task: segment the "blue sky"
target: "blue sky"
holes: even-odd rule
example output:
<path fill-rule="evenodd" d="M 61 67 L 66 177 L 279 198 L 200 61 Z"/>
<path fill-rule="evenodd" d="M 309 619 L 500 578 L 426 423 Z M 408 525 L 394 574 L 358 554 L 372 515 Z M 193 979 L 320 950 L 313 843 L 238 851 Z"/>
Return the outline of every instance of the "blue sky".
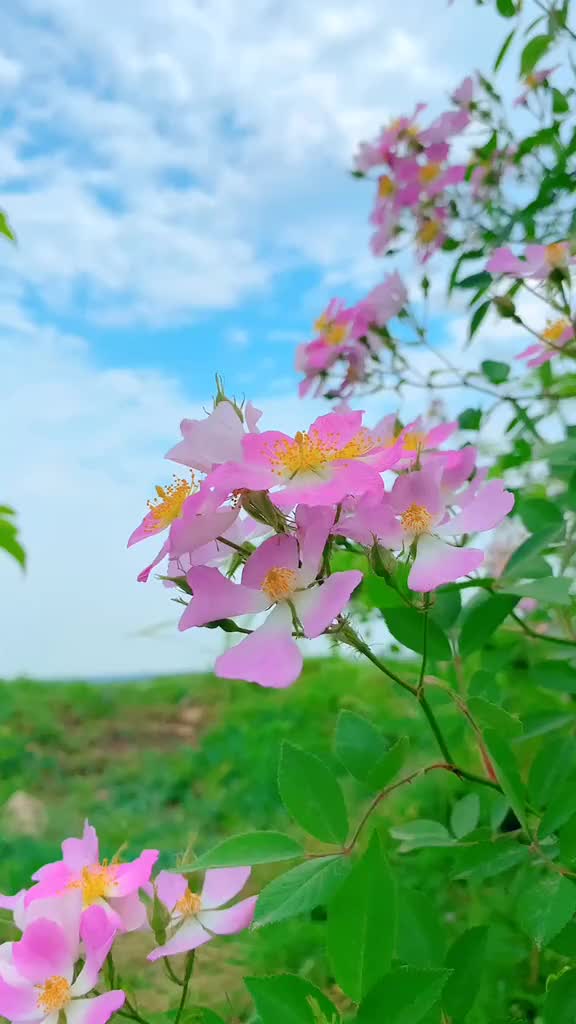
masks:
<path fill-rule="evenodd" d="M 314 410 L 297 402 L 294 348 L 333 293 L 354 297 L 384 272 L 367 252 L 369 189 L 346 173 L 356 142 L 424 98 L 434 111 L 468 70 L 487 63 L 494 51 L 495 14 L 462 0 L 447 8 L 442 0 L 357 0 L 290 0 L 122 0 L 84 4 L 74 0 L 15 0 L 0 11 L 0 199 L 19 236 L 18 248 L 0 247 L 0 432 L 1 500 L 17 504 L 31 564 L 24 580 L 7 560 L 0 562 L 0 590 L 8 607 L 0 628 L 0 674 L 79 675 L 195 668 L 210 661 L 215 635 L 178 636 L 171 626 L 176 618 L 161 586 L 135 584 L 143 552 L 125 551 L 125 541 L 155 483 L 171 475 L 162 453 L 177 437 L 179 420 L 209 404 L 215 372 L 224 373 L 229 390 L 264 405 L 268 427 L 307 425 Z M 143 639 L 138 633 L 163 622 L 171 625 Z"/>

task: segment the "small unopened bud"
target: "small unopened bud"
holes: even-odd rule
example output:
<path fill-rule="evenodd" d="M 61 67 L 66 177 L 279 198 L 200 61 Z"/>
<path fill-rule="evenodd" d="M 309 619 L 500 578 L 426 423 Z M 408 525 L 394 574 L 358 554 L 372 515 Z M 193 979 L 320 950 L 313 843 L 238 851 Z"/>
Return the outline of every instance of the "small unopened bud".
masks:
<path fill-rule="evenodd" d="M 398 564 L 396 559 L 388 549 L 382 547 L 378 542 L 375 541 L 369 552 L 369 563 L 372 570 L 377 576 L 388 579 L 394 574 L 397 568 Z"/>
<path fill-rule="evenodd" d="M 242 508 L 255 520 L 271 527 L 277 533 L 286 533 L 286 521 L 284 516 L 280 511 L 273 503 L 267 491 L 260 491 L 244 490 L 240 493 L 239 502 Z"/>
<path fill-rule="evenodd" d="M 493 299 L 493 303 L 499 314 L 502 318 L 513 318 L 516 314 L 515 305 L 511 297 L 507 295 L 502 296 L 497 296 Z"/>
<path fill-rule="evenodd" d="M 150 923 L 157 943 L 162 946 L 166 941 L 166 933 L 167 927 L 170 921 L 170 913 L 164 904 L 159 898 L 155 889 Z"/>
<path fill-rule="evenodd" d="M 233 408 L 241 422 L 244 423 L 244 416 L 241 408 L 234 399 L 230 399 L 226 394 L 224 388 L 223 381 L 219 374 L 216 374 L 216 394 L 213 400 L 214 408 L 224 402 L 228 402 Z"/>

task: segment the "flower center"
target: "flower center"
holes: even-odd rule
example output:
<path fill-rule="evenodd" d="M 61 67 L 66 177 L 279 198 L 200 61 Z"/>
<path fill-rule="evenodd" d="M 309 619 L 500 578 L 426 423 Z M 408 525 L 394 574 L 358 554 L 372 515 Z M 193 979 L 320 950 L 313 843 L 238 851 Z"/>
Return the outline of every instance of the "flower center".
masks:
<path fill-rule="evenodd" d="M 546 247 L 546 260 L 550 267 L 554 269 L 565 265 L 566 261 L 566 244 L 559 242 L 551 244 Z"/>
<path fill-rule="evenodd" d="M 295 571 L 287 568 L 277 567 L 271 569 L 266 575 L 262 583 L 261 590 L 273 601 L 285 600 L 294 591 L 297 575 Z"/>
<path fill-rule="evenodd" d="M 39 991 L 37 1002 L 38 1008 L 47 1013 L 59 1011 L 66 1007 L 69 1003 L 71 999 L 71 988 L 69 983 L 63 976 L 52 976 L 42 985 L 35 986 Z"/>
<path fill-rule="evenodd" d="M 174 477 L 174 482 L 166 487 L 156 486 L 156 498 L 147 502 L 149 513 L 152 517 L 150 522 L 147 526 L 147 530 L 154 532 L 164 529 L 181 516 L 184 503 L 191 493 L 194 485 L 193 480 L 189 482 L 182 478 Z"/>
<path fill-rule="evenodd" d="M 404 449 L 409 452 L 416 452 L 421 450 L 424 446 L 426 436 L 425 432 L 415 431 L 407 434 L 404 440 Z"/>
<path fill-rule="evenodd" d="M 405 530 L 416 535 L 419 535 L 428 531 L 432 523 L 432 517 L 428 511 L 424 506 L 416 504 L 411 504 L 401 516 L 401 523 Z"/>
<path fill-rule="evenodd" d="M 115 880 L 115 866 L 104 863 L 82 868 L 80 879 L 71 882 L 67 888 L 80 888 L 82 892 L 84 909 L 90 906 L 109 895 Z"/>
<path fill-rule="evenodd" d="M 174 910 L 183 916 L 187 917 L 196 915 L 201 910 L 202 904 L 201 898 L 197 893 L 191 892 L 188 886 L 187 890 L 175 906 Z"/>
<path fill-rule="evenodd" d="M 388 175 L 381 175 L 378 180 L 378 194 L 380 198 L 385 199 L 393 195 L 396 189 L 395 183 L 393 181 Z"/>
<path fill-rule="evenodd" d="M 420 228 L 417 235 L 418 241 L 424 244 L 432 244 L 438 237 L 441 230 L 441 223 L 437 220 L 429 219 L 424 222 Z"/>
<path fill-rule="evenodd" d="M 292 479 L 300 473 L 319 473 L 329 464 L 337 460 L 357 458 L 365 455 L 372 450 L 377 442 L 363 427 L 355 436 L 342 447 L 338 447 L 338 435 L 328 435 L 326 439 L 321 438 L 315 431 L 307 432 L 297 432 L 294 439 L 282 439 L 271 445 L 268 454 L 272 471 L 280 477 Z"/>
<path fill-rule="evenodd" d="M 441 164 L 437 162 L 432 162 L 420 168 L 419 173 L 419 179 L 422 184 L 429 184 L 436 180 L 440 176 L 441 170 Z"/>
<path fill-rule="evenodd" d="M 554 343 L 560 342 L 565 332 L 570 326 L 570 322 L 565 318 L 559 319 L 549 324 L 543 333 L 543 338 L 547 341 Z"/>

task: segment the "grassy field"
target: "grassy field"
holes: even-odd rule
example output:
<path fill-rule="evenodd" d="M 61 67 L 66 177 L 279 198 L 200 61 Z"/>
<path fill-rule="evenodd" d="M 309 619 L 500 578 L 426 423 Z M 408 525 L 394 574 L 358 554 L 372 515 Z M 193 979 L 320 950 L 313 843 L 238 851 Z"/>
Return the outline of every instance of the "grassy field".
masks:
<path fill-rule="evenodd" d="M 276 786 L 276 769 L 280 744 L 285 737 L 330 759 L 330 739 L 340 707 L 366 711 L 386 725 L 393 718 L 390 737 L 417 729 L 416 708 L 391 692 L 380 675 L 355 664 L 334 659 L 310 662 L 300 682 L 288 691 L 276 692 L 206 676 L 163 678 L 144 683 L 67 684 L 19 681 L 0 684 L 0 802 L 2 806 L 2 837 L 0 841 L 0 891 L 13 892 L 29 883 L 30 874 L 44 862 L 58 857 L 61 839 L 79 833 L 87 816 L 101 835 L 102 855 L 111 856 L 124 842 L 128 844 L 127 856 L 148 845 L 162 850 L 162 866 L 173 867 L 176 856 L 189 845 L 198 852 L 208 848 L 214 841 L 235 832 L 272 827 L 293 829 L 279 803 Z M 201 955 L 196 998 L 217 1008 L 229 1004 L 239 1013 L 247 1003 L 241 975 L 281 969 L 303 970 L 323 984 L 328 982 L 322 962 L 317 958 L 318 922 L 301 920 L 209 946 Z M 123 970 L 146 1009 L 163 1009 L 166 1004 L 166 982 L 161 966 L 144 965 L 143 958 L 149 939 L 139 936 L 126 939 Z M 254 888 L 273 873 L 261 868 L 254 880 Z"/>

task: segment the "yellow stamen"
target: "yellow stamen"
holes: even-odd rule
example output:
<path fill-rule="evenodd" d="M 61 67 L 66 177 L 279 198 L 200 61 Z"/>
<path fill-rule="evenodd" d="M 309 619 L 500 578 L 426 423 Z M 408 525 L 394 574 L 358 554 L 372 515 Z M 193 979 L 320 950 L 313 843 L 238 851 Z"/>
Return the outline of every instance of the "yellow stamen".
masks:
<path fill-rule="evenodd" d="M 570 327 L 570 323 L 566 318 L 562 318 L 550 323 L 544 331 L 542 336 L 544 340 L 551 342 L 552 344 L 560 342 L 566 330 Z"/>
<path fill-rule="evenodd" d="M 415 431 L 414 432 L 408 433 L 404 439 L 404 448 L 406 451 L 413 452 L 422 450 L 426 439 L 426 432 Z"/>
<path fill-rule="evenodd" d="M 442 226 L 439 221 L 430 219 L 432 220 L 426 220 L 422 225 L 417 234 L 417 238 L 419 242 L 425 245 L 433 243 L 441 232 Z"/>
<path fill-rule="evenodd" d="M 89 907 L 100 900 L 110 895 L 110 891 L 114 886 L 115 882 L 116 866 L 104 863 L 82 868 L 81 878 L 70 883 L 67 888 L 81 888 L 84 908 Z"/>
<path fill-rule="evenodd" d="M 388 175 L 381 175 L 378 180 L 378 193 L 380 198 L 385 199 L 393 195 L 396 189 L 395 183 L 392 180 Z"/>
<path fill-rule="evenodd" d="M 525 76 L 525 82 L 528 88 L 534 88 L 540 83 L 537 77 L 534 73 L 530 73 Z"/>
<path fill-rule="evenodd" d="M 420 168 L 419 173 L 419 179 L 422 184 L 429 184 L 436 180 L 440 175 L 442 169 L 440 163 L 432 162 Z"/>
<path fill-rule="evenodd" d="M 59 1011 L 65 1008 L 71 1002 L 71 987 L 68 981 L 62 976 L 51 976 L 44 984 L 36 986 L 39 991 L 37 1002 L 38 1008 L 45 1013 L 50 1013 Z"/>
<path fill-rule="evenodd" d="M 164 529 L 181 516 L 184 504 L 194 488 L 194 480 L 188 481 L 182 478 L 174 477 L 174 482 L 166 487 L 156 486 L 157 498 L 148 501 L 147 505 L 151 519 L 145 528 L 151 532 L 155 532 Z"/>
<path fill-rule="evenodd" d="M 261 588 L 266 595 L 273 601 L 283 600 L 290 596 L 294 590 L 297 577 L 297 573 L 293 570 L 287 568 L 278 567 L 270 569 L 264 578 Z"/>
<path fill-rule="evenodd" d="M 327 344 L 337 346 L 341 344 L 345 341 L 348 333 L 348 329 L 347 325 L 338 323 L 333 320 L 328 319 L 326 315 L 322 314 L 315 323 L 314 328 Z"/>
<path fill-rule="evenodd" d="M 338 434 L 328 435 L 323 438 L 315 431 L 297 433 L 294 439 L 280 440 L 271 445 L 268 454 L 272 470 L 277 476 L 292 478 L 301 473 L 314 473 L 319 474 L 331 463 L 340 459 L 356 458 L 368 453 L 376 443 L 366 430 L 362 429 L 345 445 L 340 448 Z"/>
<path fill-rule="evenodd" d="M 402 525 L 405 530 L 418 536 L 419 535 L 428 531 L 432 523 L 432 516 L 424 506 L 416 504 L 411 504 L 401 516 Z"/>
<path fill-rule="evenodd" d="M 566 247 L 565 243 L 558 242 L 546 246 L 546 260 L 551 268 L 555 269 L 566 265 L 567 255 Z"/>
<path fill-rule="evenodd" d="M 201 897 L 196 893 L 192 893 L 188 886 L 187 890 L 175 906 L 175 911 L 183 916 L 187 917 L 196 915 L 201 910 L 202 904 Z"/>

